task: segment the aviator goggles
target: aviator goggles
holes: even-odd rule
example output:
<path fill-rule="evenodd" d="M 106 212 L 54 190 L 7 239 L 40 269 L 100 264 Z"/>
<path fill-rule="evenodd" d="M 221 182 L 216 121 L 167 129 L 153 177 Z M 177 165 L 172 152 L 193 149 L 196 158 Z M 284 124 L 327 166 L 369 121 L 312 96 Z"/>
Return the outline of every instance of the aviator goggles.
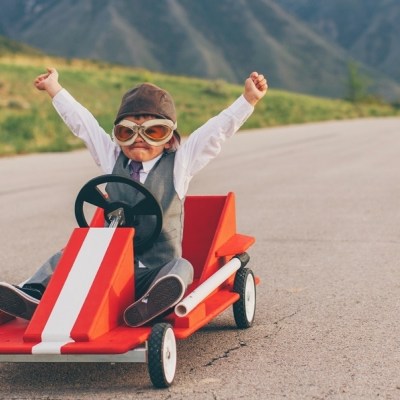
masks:
<path fill-rule="evenodd" d="M 147 120 L 140 125 L 128 120 L 124 119 L 114 126 L 113 135 L 114 140 L 121 146 L 128 146 L 134 143 L 138 135 L 147 143 L 154 146 L 161 146 L 168 142 L 172 137 L 175 128 L 176 130 L 177 124 L 168 119 L 155 119 Z"/>

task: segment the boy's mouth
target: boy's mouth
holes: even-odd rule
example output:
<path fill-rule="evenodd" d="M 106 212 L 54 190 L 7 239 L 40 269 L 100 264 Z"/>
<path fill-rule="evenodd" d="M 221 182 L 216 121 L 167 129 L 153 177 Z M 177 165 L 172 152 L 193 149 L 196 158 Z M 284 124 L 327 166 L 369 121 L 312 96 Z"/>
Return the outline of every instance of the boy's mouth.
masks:
<path fill-rule="evenodd" d="M 138 148 L 143 149 L 147 149 L 150 147 L 147 144 L 143 143 L 135 143 L 129 146 L 130 149 L 136 149 Z"/>

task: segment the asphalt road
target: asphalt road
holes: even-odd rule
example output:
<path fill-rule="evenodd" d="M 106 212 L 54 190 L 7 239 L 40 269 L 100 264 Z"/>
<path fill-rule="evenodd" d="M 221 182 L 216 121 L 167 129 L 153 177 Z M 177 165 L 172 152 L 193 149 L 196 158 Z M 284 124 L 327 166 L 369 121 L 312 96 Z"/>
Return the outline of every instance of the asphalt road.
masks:
<path fill-rule="evenodd" d="M 237 331 L 230 309 L 206 327 L 186 340 L 178 342 L 178 367 L 174 385 L 166 390 L 153 390 L 144 364 L 122 365 L 94 364 L 0 364 L 0 399 L 7 399 L 283 399 L 400 399 L 400 323 L 399 319 L 400 293 L 400 190 L 399 179 L 400 119 L 389 118 L 334 122 L 268 129 L 238 135 L 226 144 L 221 155 L 193 180 L 190 194 L 219 194 L 234 191 L 237 197 L 238 231 L 256 236 L 257 242 L 250 250 L 252 268 L 262 281 L 258 289 L 256 323 L 250 330 Z M 68 154 L 46 154 L 0 159 L 1 259 L 1 280 L 17 283 L 29 276 L 53 252 L 65 244 L 75 223 L 73 209 L 75 196 L 84 182 L 100 173 L 85 150 Z"/>

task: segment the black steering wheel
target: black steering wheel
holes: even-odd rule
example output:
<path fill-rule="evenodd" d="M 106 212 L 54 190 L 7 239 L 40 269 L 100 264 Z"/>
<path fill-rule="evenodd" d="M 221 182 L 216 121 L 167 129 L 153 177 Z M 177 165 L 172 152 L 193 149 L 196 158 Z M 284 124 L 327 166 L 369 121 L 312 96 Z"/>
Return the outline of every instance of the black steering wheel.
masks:
<path fill-rule="evenodd" d="M 161 206 L 152 193 L 139 182 L 118 175 L 106 174 L 92 179 L 85 184 L 78 194 L 75 203 L 75 215 L 77 222 L 80 227 L 89 227 L 84 211 L 84 203 L 88 203 L 104 210 L 104 217 L 108 224 L 114 227 L 118 226 L 131 227 L 135 228 L 135 237 L 134 242 L 135 250 L 139 252 L 151 246 L 160 234 L 162 228 L 163 218 Z M 122 192 L 121 198 L 115 199 L 111 199 L 100 190 L 99 186 L 105 184 L 118 184 L 119 190 L 116 192 Z"/>

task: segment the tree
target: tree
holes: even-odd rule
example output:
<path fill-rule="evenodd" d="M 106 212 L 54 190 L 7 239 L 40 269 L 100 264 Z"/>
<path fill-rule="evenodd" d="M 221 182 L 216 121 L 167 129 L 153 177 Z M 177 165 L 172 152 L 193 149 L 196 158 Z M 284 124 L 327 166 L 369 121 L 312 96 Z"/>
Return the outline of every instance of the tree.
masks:
<path fill-rule="evenodd" d="M 368 77 L 360 72 L 359 69 L 358 64 L 352 61 L 348 65 L 347 86 L 346 84 L 347 94 L 345 99 L 351 102 L 356 103 L 364 102 L 367 98 L 367 91 L 370 81 Z"/>

